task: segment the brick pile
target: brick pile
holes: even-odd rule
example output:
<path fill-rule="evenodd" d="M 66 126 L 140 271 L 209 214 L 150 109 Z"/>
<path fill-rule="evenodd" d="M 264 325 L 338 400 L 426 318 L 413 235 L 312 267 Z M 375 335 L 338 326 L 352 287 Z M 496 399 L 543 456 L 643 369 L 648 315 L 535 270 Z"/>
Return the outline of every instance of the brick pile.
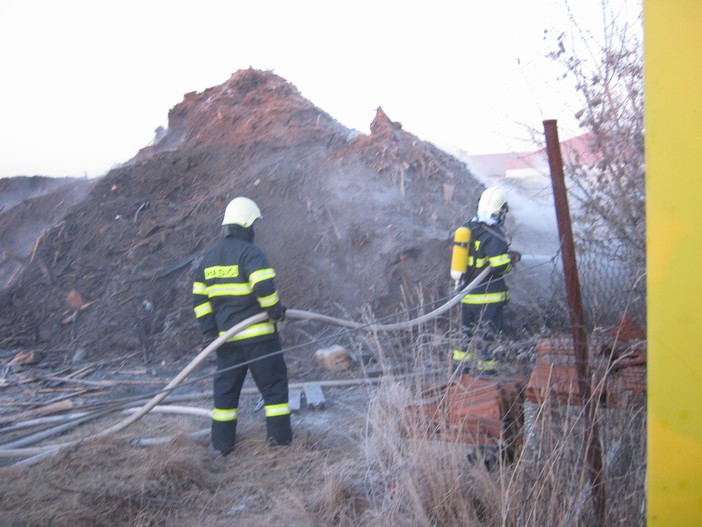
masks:
<path fill-rule="evenodd" d="M 625 317 L 619 326 L 610 333 L 603 343 L 591 345 L 588 351 L 589 364 L 592 375 L 591 392 L 598 401 L 611 407 L 624 403 L 639 406 L 644 405 L 646 400 L 646 333 L 630 319 Z M 524 395 L 528 401 L 539 404 L 548 400 L 557 404 L 581 404 L 582 400 L 577 380 L 577 372 L 575 364 L 575 353 L 570 338 L 554 338 L 541 340 L 536 351 L 536 361 Z"/>
<path fill-rule="evenodd" d="M 546 402 L 561 405 L 578 405 L 583 403 L 578 384 L 575 356 L 572 341 L 567 336 L 540 340 L 536 350 L 536 362 L 528 379 L 504 379 L 500 377 L 476 377 L 464 375 L 448 383 L 423 392 L 420 400 L 405 407 L 403 434 L 408 436 L 486 446 L 498 446 L 513 454 L 521 445 L 524 419 L 523 404 L 525 400 L 538 404 Z M 646 355 L 645 332 L 626 318 L 604 341 L 589 345 L 588 358 L 592 377 L 591 392 L 600 405 L 616 406 L 622 404 L 644 405 L 646 400 Z"/>
<path fill-rule="evenodd" d="M 642 408 L 646 403 L 647 385 L 647 357 L 646 332 L 628 317 L 624 317 L 621 324 L 610 333 L 611 344 L 608 353 L 611 363 L 606 380 L 605 388 L 607 404 L 612 407 L 624 404 Z"/>
<path fill-rule="evenodd" d="M 520 431 L 523 425 L 523 407 L 522 402 L 523 382 L 516 380 L 491 380 L 464 375 L 444 385 L 425 391 L 420 401 L 408 406 L 405 413 L 405 434 L 416 435 L 429 439 L 464 443 L 475 445 L 500 446 L 512 450 L 518 448 L 521 437 Z"/>
<path fill-rule="evenodd" d="M 536 349 L 536 362 L 525 391 L 525 396 L 528 401 L 539 404 L 549 401 L 553 403 L 566 405 L 571 404 L 582 404 L 582 399 L 578 384 L 575 356 L 572 340 L 565 337 L 560 337 L 549 339 L 542 339 Z M 590 362 L 601 355 L 601 348 L 597 346 L 590 346 L 588 353 Z M 591 393 L 598 393 L 597 383 L 593 382 Z"/>

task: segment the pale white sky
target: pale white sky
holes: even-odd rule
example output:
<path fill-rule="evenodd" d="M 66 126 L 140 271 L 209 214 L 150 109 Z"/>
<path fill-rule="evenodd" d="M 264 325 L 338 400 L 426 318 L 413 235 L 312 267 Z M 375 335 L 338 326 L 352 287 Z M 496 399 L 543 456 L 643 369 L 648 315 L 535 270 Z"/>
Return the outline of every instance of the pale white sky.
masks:
<path fill-rule="evenodd" d="M 346 126 L 366 133 L 378 105 L 407 131 L 444 149 L 460 148 L 472 154 L 532 149 L 524 125 L 542 129 L 542 119 L 558 119 L 562 139 L 575 134 L 573 89 L 569 83 L 556 81 L 560 71 L 544 57 L 547 51 L 544 29 L 569 29 L 564 0 L 366 1 L 343 2 L 303 0 L 290 1 L 70 0 L 2 0 L 0 8 L 0 175 L 98 176 L 132 157 L 152 140 L 157 126 L 167 126 L 167 112 L 187 94 L 224 83 L 234 71 L 250 67 L 273 71 L 295 85 L 306 98 Z M 599 1 L 568 0 L 580 24 L 597 28 L 603 15 Z M 609 0 L 626 4 L 636 0 Z"/>

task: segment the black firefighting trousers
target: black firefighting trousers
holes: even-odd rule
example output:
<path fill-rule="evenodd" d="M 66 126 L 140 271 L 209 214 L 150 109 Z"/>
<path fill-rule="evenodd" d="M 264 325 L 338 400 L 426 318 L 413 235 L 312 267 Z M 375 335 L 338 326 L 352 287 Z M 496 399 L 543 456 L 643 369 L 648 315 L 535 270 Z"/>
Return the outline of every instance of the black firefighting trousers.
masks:
<path fill-rule="evenodd" d="M 282 353 L 278 353 L 281 349 L 279 339 L 254 343 L 226 343 L 217 350 L 217 372 L 213 380 L 214 403 L 211 438 L 214 449 L 226 454 L 233 448 L 236 437 L 236 427 L 240 394 L 246 375 L 249 370 L 263 398 L 266 418 L 267 438 L 270 444 L 285 445 L 292 443 L 292 434 L 290 422 L 290 412 L 288 402 L 288 384 L 287 369 Z"/>

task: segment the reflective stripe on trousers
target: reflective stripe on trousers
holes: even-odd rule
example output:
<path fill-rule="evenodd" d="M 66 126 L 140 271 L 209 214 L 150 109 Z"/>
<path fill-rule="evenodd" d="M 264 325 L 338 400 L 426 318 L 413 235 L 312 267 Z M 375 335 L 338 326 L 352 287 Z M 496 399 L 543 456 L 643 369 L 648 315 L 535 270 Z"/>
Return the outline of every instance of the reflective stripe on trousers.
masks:
<path fill-rule="evenodd" d="M 290 413 L 289 403 L 281 403 L 283 404 L 266 405 L 264 408 L 266 417 L 270 417 L 287 415 L 291 414 Z"/>
<path fill-rule="evenodd" d="M 211 415 L 212 420 L 222 422 L 236 421 L 238 414 L 237 408 L 231 409 L 224 409 L 214 408 Z"/>
<path fill-rule="evenodd" d="M 494 303 L 505 302 L 509 299 L 509 295 L 507 291 L 502 291 L 504 292 L 500 292 L 477 294 L 467 294 L 461 301 L 462 303 L 467 304 L 490 304 Z"/>

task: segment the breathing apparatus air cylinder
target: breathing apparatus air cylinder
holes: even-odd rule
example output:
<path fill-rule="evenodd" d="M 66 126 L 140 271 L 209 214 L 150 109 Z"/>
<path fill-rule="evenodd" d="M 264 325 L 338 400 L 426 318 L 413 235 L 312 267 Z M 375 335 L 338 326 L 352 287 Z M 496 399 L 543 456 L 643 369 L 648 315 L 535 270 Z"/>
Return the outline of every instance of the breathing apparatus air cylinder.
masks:
<path fill-rule="evenodd" d="M 470 228 L 463 226 L 455 230 L 451 264 L 450 275 L 458 287 L 462 276 L 467 272 L 469 249 L 471 234 Z"/>

